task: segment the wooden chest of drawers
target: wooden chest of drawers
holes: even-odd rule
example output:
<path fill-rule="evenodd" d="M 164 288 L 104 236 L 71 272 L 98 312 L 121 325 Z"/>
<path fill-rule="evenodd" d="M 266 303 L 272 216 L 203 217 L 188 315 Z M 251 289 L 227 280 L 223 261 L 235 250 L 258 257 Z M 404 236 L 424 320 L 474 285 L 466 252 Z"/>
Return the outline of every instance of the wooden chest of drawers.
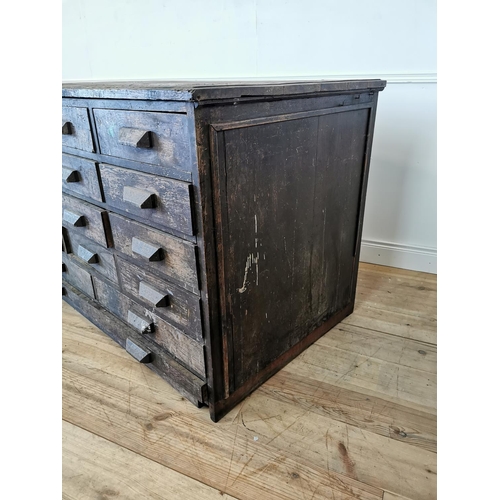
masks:
<path fill-rule="evenodd" d="M 383 80 L 247 83 L 156 82 L 67 84 L 63 85 L 62 156 L 63 298 L 121 345 L 139 362 L 146 364 L 196 405 L 208 405 L 214 422 L 353 310 L 370 155 L 378 93 L 386 86 Z"/>

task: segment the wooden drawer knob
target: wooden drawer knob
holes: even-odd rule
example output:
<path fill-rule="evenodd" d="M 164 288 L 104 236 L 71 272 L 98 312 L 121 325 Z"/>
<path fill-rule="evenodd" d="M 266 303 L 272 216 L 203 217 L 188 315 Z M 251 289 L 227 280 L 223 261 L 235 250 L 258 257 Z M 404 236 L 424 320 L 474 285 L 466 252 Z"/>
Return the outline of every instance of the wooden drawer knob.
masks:
<path fill-rule="evenodd" d="M 63 221 L 64 221 L 76 227 L 82 227 L 86 225 L 86 220 L 84 216 L 76 214 L 70 211 L 66 210 L 64 210 L 63 215 Z"/>
<path fill-rule="evenodd" d="M 123 187 L 123 201 L 130 203 L 139 208 L 143 209 L 152 208 L 156 208 L 156 195 L 152 193 L 139 189 L 127 186 Z"/>
<path fill-rule="evenodd" d="M 90 264 L 95 264 L 99 262 L 98 254 L 95 253 L 91 251 L 80 245 L 79 246 L 77 252 L 78 257 L 79 257 L 86 262 Z"/>
<path fill-rule="evenodd" d="M 120 128 L 119 133 L 118 142 L 123 145 L 138 148 L 152 148 L 152 133 L 149 131 L 130 128 L 124 128 Z"/>
<path fill-rule="evenodd" d="M 128 323 L 139 331 L 143 334 L 154 333 L 154 323 L 137 315 L 133 312 L 129 310 L 128 312 L 127 319 Z"/>
<path fill-rule="evenodd" d="M 63 167 L 62 170 L 62 178 L 65 182 L 70 183 L 80 182 L 80 180 L 81 180 L 79 171 L 70 169 L 71 168 Z"/>
<path fill-rule="evenodd" d="M 146 348 L 140 345 L 135 341 L 134 341 L 127 337 L 126 342 L 126 351 L 134 358 L 141 363 L 150 363 L 152 360 L 152 353 Z"/>
<path fill-rule="evenodd" d="M 163 294 L 155 289 L 145 282 L 141 281 L 139 284 L 139 296 L 140 296 L 155 307 L 168 307 L 169 303 L 169 299 L 168 295 Z"/>
<path fill-rule="evenodd" d="M 62 135 L 72 135 L 73 133 L 73 127 L 71 122 L 62 120 Z"/>
<path fill-rule="evenodd" d="M 132 252 L 145 258 L 151 262 L 162 261 L 165 257 L 164 250 L 160 247 L 154 246 L 147 243 L 134 237 L 132 239 Z"/>

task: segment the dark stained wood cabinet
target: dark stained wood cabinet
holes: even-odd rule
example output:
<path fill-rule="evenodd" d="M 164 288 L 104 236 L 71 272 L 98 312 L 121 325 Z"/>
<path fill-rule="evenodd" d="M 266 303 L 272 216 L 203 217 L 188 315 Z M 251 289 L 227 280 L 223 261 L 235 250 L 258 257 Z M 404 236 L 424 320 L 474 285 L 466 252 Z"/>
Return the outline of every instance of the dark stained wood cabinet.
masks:
<path fill-rule="evenodd" d="M 139 362 L 146 364 L 197 406 L 209 405 L 211 418 L 216 422 L 241 400 L 353 310 L 366 191 L 378 93 L 387 83 L 381 80 L 344 81 L 238 83 L 168 82 L 87 83 L 63 85 L 62 156 L 63 298 L 127 350 Z"/>

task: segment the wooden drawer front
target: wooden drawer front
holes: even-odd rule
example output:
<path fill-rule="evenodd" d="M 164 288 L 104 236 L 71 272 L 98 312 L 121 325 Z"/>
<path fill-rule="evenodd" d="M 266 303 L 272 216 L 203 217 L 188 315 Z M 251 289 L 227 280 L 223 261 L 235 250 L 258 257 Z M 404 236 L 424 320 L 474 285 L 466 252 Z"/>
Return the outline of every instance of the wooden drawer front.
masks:
<path fill-rule="evenodd" d="M 175 168 L 187 171 L 191 170 L 189 158 L 188 120 L 186 115 L 180 114 L 100 109 L 94 109 L 97 131 L 101 152 L 106 155 L 133 160 L 150 164 Z"/>
<path fill-rule="evenodd" d="M 200 311 L 200 298 L 181 288 L 168 283 L 143 269 L 117 256 L 117 264 L 122 290 L 130 295 L 147 307 L 158 316 L 180 329 L 189 336 L 197 340 L 203 340 Z"/>
<path fill-rule="evenodd" d="M 79 234 L 81 234 L 105 247 L 111 246 L 110 232 L 107 212 L 100 208 L 85 202 L 69 196 L 62 195 L 62 223 L 65 228 L 72 229 Z"/>
<path fill-rule="evenodd" d="M 108 204 L 121 210 L 135 215 L 145 220 L 180 231 L 187 234 L 192 235 L 193 233 L 189 187 L 188 183 L 169 179 L 109 165 L 101 164 L 100 169 L 105 199 Z"/>
<path fill-rule="evenodd" d="M 103 308 L 99 306 L 97 302 L 89 299 L 68 283 L 63 281 L 63 299 L 71 305 L 125 349 L 132 356 L 139 362 L 143 363 L 154 371 L 178 390 L 181 394 L 198 407 L 204 402 L 208 403 L 205 377 L 200 378 L 175 360 L 165 350 L 143 336 Z"/>
<path fill-rule="evenodd" d="M 204 350 L 203 345 L 186 336 L 179 330 L 161 319 L 147 308 L 145 308 L 118 291 L 110 285 L 94 277 L 95 292 L 97 300 L 108 310 L 129 324 L 135 330 L 153 340 L 195 373 L 205 378 Z"/>
<path fill-rule="evenodd" d="M 103 201 L 98 175 L 98 168 L 95 162 L 74 156 L 62 154 L 62 188 L 74 194 L 84 196 L 99 201 Z"/>
<path fill-rule="evenodd" d="M 62 256 L 62 275 L 63 279 L 71 284 L 90 297 L 94 299 L 94 292 L 91 275 L 86 271 L 73 262 L 69 256 L 63 253 Z"/>
<path fill-rule="evenodd" d="M 89 117 L 87 108 L 63 106 L 62 109 L 62 144 L 65 146 L 85 151 L 94 152 L 91 130 L 90 128 Z"/>
<path fill-rule="evenodd" d="M 112 281 L 118 283 L 117 271 L 113 254 L 109 251 L 104 249 L 93 241 L 81 235 L 73 230 L 66 232 L 67 247 L 68 253 L 72 253 L 75 259 L 106 277 Z"/>
<path fill-rule="evenodd" d="M 124 254 L 134 258 L 141 267 L 145 266 L 156 274 L 171 278 L 189 290 L 198 292 L 198 282 L 195 246 L 191 243 L 153 229 L 144 225 L 115 214 L 109 213 L 109 219 L 115 248 Z"/>

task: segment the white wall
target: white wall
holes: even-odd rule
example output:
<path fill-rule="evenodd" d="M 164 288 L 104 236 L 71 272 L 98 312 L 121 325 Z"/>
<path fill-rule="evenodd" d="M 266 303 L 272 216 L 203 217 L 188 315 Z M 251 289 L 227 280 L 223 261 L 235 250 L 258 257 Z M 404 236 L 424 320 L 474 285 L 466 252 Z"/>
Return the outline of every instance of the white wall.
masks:
<path fill-rule="evenodd" d="M 361 260 L 393 266 L 436 273 L 437 194 L 436 141 L 436 84 L 430 79 L 425 83 L 390 83 L 380 95 L 376 122 L 362 243 Z"/>
<path fill-rule="evenodd" d="M 388 87 L 380 94 L 363 235 L 362 260 L 435 273 L 436 260 L 436 0 L 359 0 L 355 2 L 312 0 L 63 0 L 63 80 L 207 78 L 340 78 L 357 76 L 389 79 Z"/>

